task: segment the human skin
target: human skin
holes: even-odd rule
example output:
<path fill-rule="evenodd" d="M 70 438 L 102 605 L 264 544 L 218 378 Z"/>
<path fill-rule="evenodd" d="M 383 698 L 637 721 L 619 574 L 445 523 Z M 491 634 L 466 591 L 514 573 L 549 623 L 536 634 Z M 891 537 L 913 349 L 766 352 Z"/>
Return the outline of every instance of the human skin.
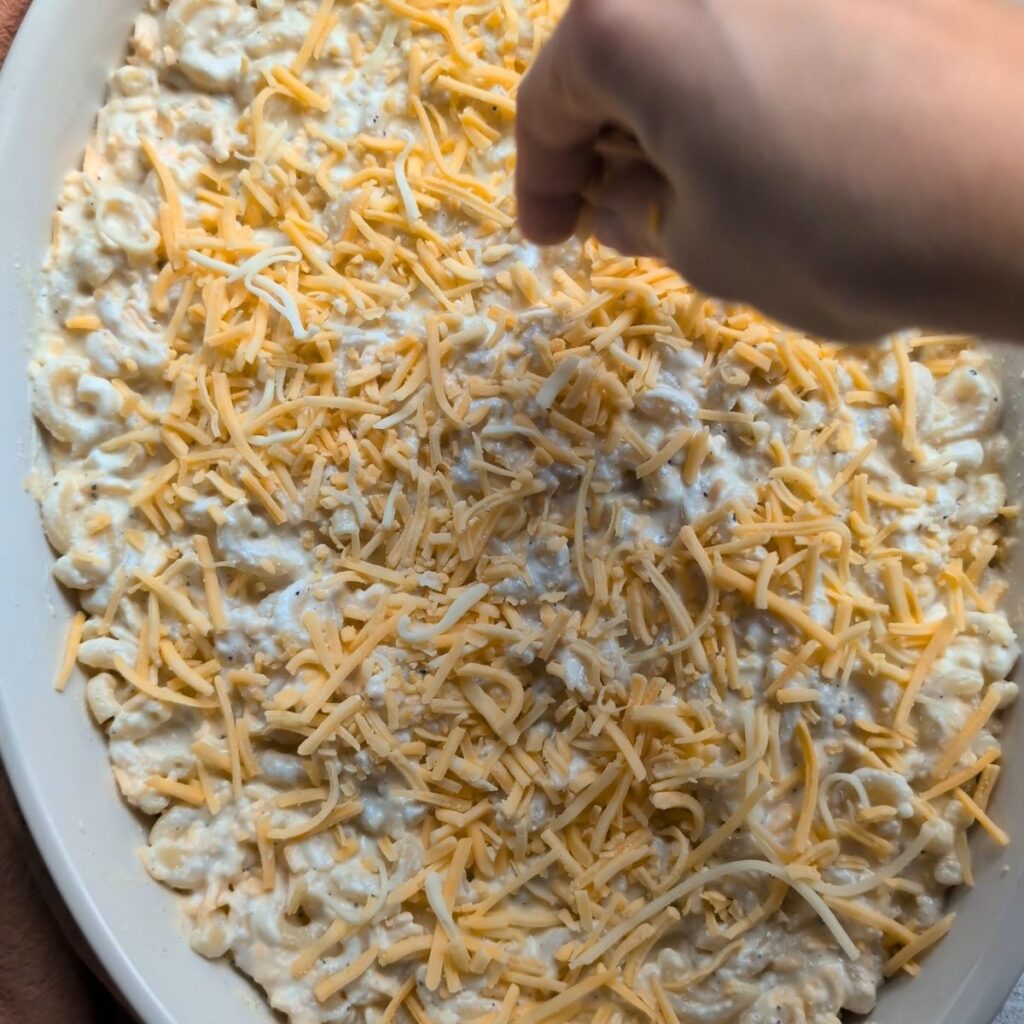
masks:
<path fill-rule="evenodd" d="M 518 123 L 520 224 L 526 237 L 544 245 L 561 242 L 584 224 L 622 252 L 662 255 L 699 288 L 725 299 L 748 302 L 792 325 L 829 336 L 866 339 L 912 323 L 1024 339 L 1024 36 L 1024 11 L 1005 0 L 618 0 L 576 0 L 520 87 Z M 609 129 L 630 145 L 608 144 Z"/>

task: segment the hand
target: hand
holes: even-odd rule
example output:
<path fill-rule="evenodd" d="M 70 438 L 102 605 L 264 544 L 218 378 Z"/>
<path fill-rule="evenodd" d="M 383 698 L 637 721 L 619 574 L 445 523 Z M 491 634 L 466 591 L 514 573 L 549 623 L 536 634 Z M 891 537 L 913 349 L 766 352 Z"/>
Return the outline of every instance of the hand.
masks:
<path fill-rule="evenodd" d="M 5 775 L 0 767 L 0 894 L 0 1020 L 29 1024 L 131 1024 L 132 1017 L 120 1007 L 98 980 L 100 969 L 48 879 L 12 796 Z"/>
<path fill-rule="evenodd" d="M 565 240 L 588 214 L 600 240 L 629 253 L 662 255 L 697 286 L 723 298 L 748 302 L 791 324 L 832 336 L 867 337 L 917 322 L 1024 338 L 1024 59 L 1024 12 L 1001 0 L 611 0 L 575 0 L 519 90 L 518 191 L 522 231 L 544 245 Z"/>

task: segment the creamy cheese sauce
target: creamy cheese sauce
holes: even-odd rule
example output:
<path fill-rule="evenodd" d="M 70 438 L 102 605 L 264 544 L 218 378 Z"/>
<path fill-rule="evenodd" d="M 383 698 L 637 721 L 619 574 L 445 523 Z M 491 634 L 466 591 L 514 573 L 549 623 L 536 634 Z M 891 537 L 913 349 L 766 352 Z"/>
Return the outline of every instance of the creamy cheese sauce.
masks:
<path fill-rule="evenodd" d="M 124 799 L 155 819 L 143 859 L 153 878 L 182 893 L 191 945 L 205 957 L 228 957 L 292 1024 L 335 1021 L 823 1024 L 872 1009 L 879 984 L 945 931 L 944 891 L 971 878 L 966 832 L 978 818 L 994 842 L 1006 838 L 984 812 L 998 769 L 998 712 L 1015 699 L 1016 636 L 1000 608 L 1006 506 L 998 383 L 985 354 L 965 339 L 906 335 L 866 350 L 817 342 L 700 296 L 664 267 L 575 242 L 549 252 L 527 247 L 514 230 L 512 116 L 515 85 L 562 9 L 544 0 L 404 4 L 398 0 L 147 0 L 83 160 L 62 189 L 42 292 L 32 394 L 53 458 L 39 501 L 58 580 L 78 593 L 85 620 L 75 654 Z"/>

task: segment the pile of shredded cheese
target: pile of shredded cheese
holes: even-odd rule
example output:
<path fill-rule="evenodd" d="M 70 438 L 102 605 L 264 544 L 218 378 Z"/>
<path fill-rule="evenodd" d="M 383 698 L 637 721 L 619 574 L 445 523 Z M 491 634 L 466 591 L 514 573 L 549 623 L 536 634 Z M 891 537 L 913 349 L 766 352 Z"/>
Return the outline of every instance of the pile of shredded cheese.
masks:
<path fill-rule="evenodd" d="M 128 799 L 159 817 L 146 859 L 156 877 L 183 890 L 204 953 L 231 956 L 293 1021 L 682 1022 L 713 998 L 742 1011 L 791 1004 L 811 1023 L 869 1008 L 881 976 L 909 970 L 953 922 L 940 912 L 943 886 L 972 879 L 966 832 L 973 821 L 1005 845 L 986 808 L 998 770 L 997 713 L 1010 699 L 1015 640 L 998 605 L 1007 585 L 996 570 L 1008 507 L 998 479 L 997 393 L 984 357 L 963 337 L 911 335 L 866 352 L 819 342 L 701 296 L 665 266 L 574 243 L 548 255 L 527 248 L 515 233 L 511 128 L 517 84 L 561 10 L 548 0 L 182 3 L 151 2 L 109 108 L 128 127 L 96 138 L 58 216 L 47 303 L 60 314 L 44 336 L 36 378 L 38 416 L 53 437 L 55 472 L 43 505 L 62 580 L 83 592 L 58 682 L 63 689 L 78 658 L 91 674 L 89 704 L 110 731 L 116 777 Z M 100 284 L 65 289 L 78 264 L 84 235 L 113 266 Z M 363 879 L 344 914 L 313 882 L 338 866 Z M 752 965 L 759 942 L 783 934 L 799 962 Z M 190 843 L 219 851 L 199 880 L 180 876 Z M 154 340 L 154 359 L 98 356 L 143 335 Z M 812 961 L 840 979 L 821 996 Z M 262 932 L 251 907 L 266 907 L 280 923 Z M 154 768 L 153 738 L 175 751 Z"/>

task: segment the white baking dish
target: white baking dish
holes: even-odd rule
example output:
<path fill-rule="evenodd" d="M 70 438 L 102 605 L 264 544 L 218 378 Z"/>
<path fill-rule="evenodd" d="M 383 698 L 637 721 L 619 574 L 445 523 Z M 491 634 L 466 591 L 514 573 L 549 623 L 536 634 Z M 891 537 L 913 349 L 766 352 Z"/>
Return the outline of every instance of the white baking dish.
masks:
<path fill-rule="evenodd" d="M 25 374 L 35 276 L 47 242 L 50 217 L 61 177 L 77 160 L 101 100 L 106 74 L 114 67 L 141 0 L 35 0 L 0 78 L 0 230 L 6 263 L 0 279 L 0 379 L 7 381 L 0 413 L 0 486 L 4 499 L 4 528 L 0 536 L 0 578 L 6 588 L 0 630 L 0 749 L 30 826 L 61 892 L 104 965 L 146 1024 L 257 1024 L 274 1019 L 249 984 L 226 966 L 208 963 L 190 951 L 179 931 L 174 897 L 147 878 L 136 854 L 145 826 L 117 799 L 100 733 L 89 725 L 79 684 L 60 699 L 50 687 L 70 613 L 68 604 L 49 576 L 51 557 L 25 484 L 37 443 L 31 420 Z M 1008 851 L 998 852 L 981 836 L 976 836 L 976 888 L 953 897 L 959 917 L 951 937 L 929 956 L 918 979 L 886 987 L 872 1024 L 990 1024 L 1024 967 L 1024 827 L 1024 727 L 1024 712 L 1010 714 L 1005 735 L 1008 765 L 994 801 L 995 814 L 1017 840 Z M 1005 351 L 1009 431 L 1023 438 L 1024 399 L 1019 387 L 1024 352 Z M 1024 548 L 1014 566 L 1014 576 L 1024 581 Z"/>

